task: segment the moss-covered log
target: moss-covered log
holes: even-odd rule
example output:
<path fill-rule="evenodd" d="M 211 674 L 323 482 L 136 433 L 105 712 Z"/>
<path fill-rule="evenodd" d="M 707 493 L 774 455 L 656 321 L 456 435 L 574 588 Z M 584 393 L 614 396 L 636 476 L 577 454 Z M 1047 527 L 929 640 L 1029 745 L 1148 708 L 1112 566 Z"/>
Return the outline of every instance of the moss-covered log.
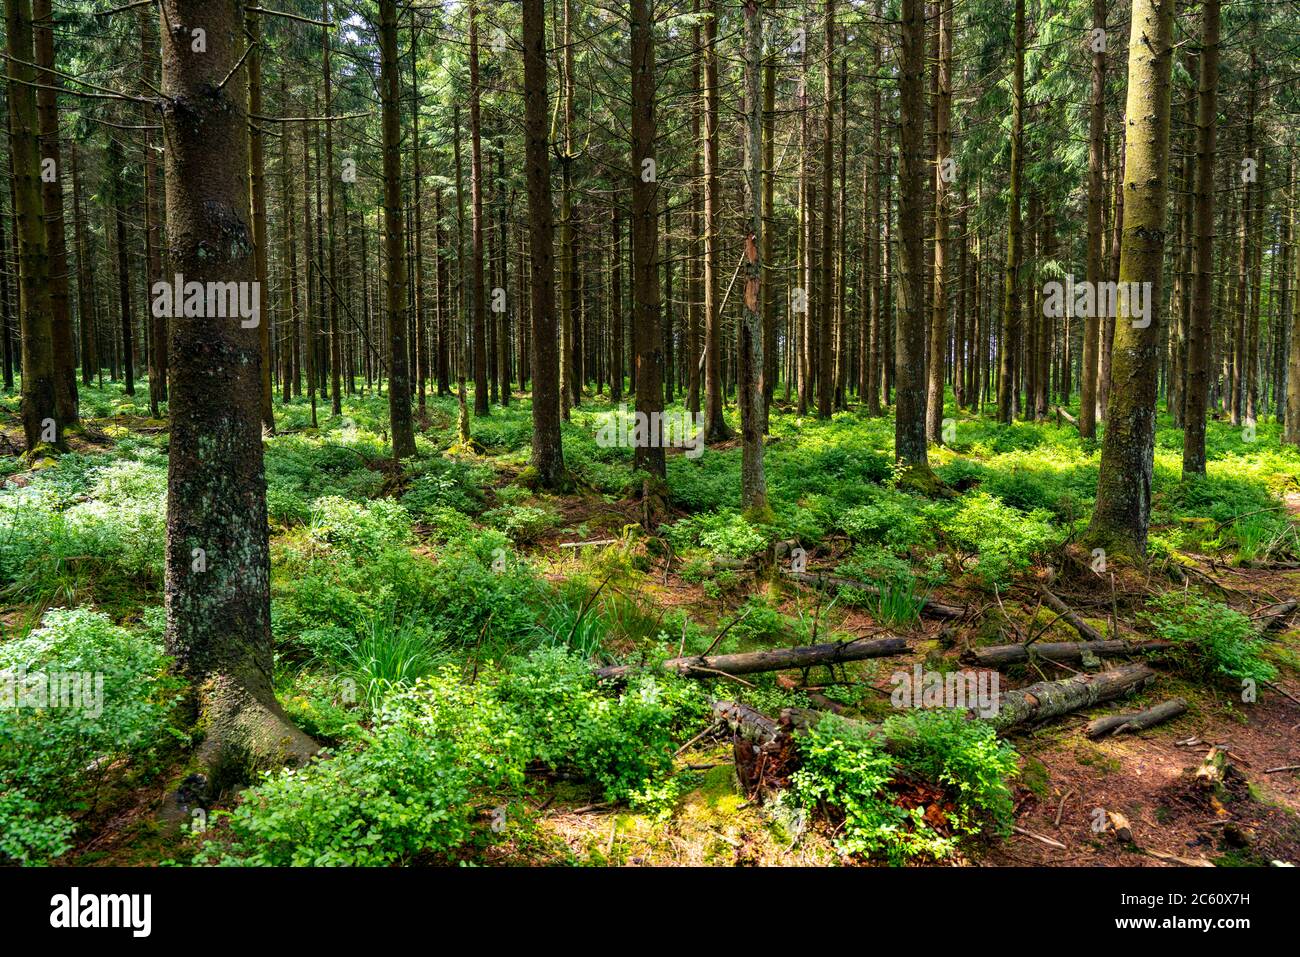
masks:
<path fill-rule="evenodd" d="M 1102 702 L 1125 696 L 1142 687 L 1154 678 L 1154 673 L 1146 664 L 1134 663 L 1120 668 L 1091 675 L 1080 675 L 1057 681 L 1045 681 L 1005 693 L 1001 699 L 997 713 L 988 719 L 1000 732 L 1014 727 L 1053 718 Z"/>

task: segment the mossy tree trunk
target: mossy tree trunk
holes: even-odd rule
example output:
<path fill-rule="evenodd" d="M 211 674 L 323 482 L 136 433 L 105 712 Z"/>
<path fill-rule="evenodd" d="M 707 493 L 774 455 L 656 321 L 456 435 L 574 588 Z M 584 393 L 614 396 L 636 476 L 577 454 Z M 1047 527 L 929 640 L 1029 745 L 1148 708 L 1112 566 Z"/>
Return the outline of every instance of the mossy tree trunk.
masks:
<path fill-rule="evenodd" d="M 1130 299 L 1121 296 L 1115 331 L 1112 362 L 1112 390 L 1102 451 L 1095 509 L 1083 541 L 1089 546 L 1140 559 L 1145 556 L 1150 515 L 1158 374 L 1161 342 L 1160 327 L 1169 156 L 1173 5 L 1172 0 L 1134 0 L 1130 35 L 1124 185 L 1124 213 L 1120 257 L 1120 283 L 1144 285 L 1147 317 L 1133 316 Z"/>
<path fill-rule="evenodd" d="M 216 790 L 274 764 L 306 760 L 316 745 L 285 718 L 273 695 L 269 587 L 269 556 L 260 415 L 261 353 L 258 328 L 245 328 L 240 319 L 177 316 L 170 323 L 173 368 L 167 508 L 166 577 L 167 648 L 193 686 L 202 740 L 198 756 Z M 254 278 L 254 249 L 250 226 L 246 72 L 233 69 L 244 49 L 242 5 L 237 1 L 163 0 L 161 13 L 166 209 L 170 261 L 187 282 L 250 283 Z M 190 39 L 197 28 L 206 33 L 206 52 L 194 52 Z"/>

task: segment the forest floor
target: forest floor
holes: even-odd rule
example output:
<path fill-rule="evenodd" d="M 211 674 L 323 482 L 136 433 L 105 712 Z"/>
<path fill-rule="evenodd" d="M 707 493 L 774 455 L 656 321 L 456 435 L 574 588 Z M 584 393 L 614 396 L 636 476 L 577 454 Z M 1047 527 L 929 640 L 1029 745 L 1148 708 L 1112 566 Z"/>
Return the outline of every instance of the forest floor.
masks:
<path fill-rule="evenodd" d="M 609 402 L 589 399 L 565 427 L 566 459 L 576 483 L 566 495 L 537 494 L 526 486 L 530 423 L 526 402 L 471 422 L 482 455 L 456 448 L 454 399 L 431 397 L 421 416 L 420 459 L 401 473 L 384 462 L 386 398 L 348 397 L 338 418 L 322 403 L 314 429 L 304 399 L 277 408 L 278 432 L 266 438 L 278 692 L 289 714 L 322 742 L 340 749 L 376 719 L 365 693 L 450 666 L 470 678 L 529 649 L 543 632 L 591 662 L 635 662 L 681 654 L 728 653 L 890 633 L 910 639 L 908 654 L 838 666 L 707 681 L 711 696 L 739 698 L 765 714 L 807 705 L 877 722 L 889 716 L 896 675 L 920 667 L 947 672 L 970 647 L 1079 637 L 1041 602 L 1045 583 L 1106 637 L 1167 637 L 1147 599 L 1191 588 L 1214 606 L 1210 627 L 1300 595 L 1300 458 L 1279 444 L 1274 424 L 1250 433 L 1212 421 L 1209 476 L 1191 485 L 1178 481 L 1180 433 L 1162 418 L 1158 441 L 1150 565 L 1099 573 L 1069 556 L 1096 489 L 1097 448 L 1056 422 L 1003 425 L 954 409 L 955 438 L 931 457 L 948 495 L 923 500 L 891 482 L 892 420 L 845 412 L 824 423 L 776 408 L 767 461 L 774 516 L 754 523 L 737 512 L 739 451 L 732 442 L 708 448 L 697 461 L 670 449 L 667 509 L 648 527 L 627 450 L 594 441 Z M 1158 679 L 1130 701 L 1101 705 L 1008 736 L 1020 757 L 1011 785 L 1013 833 L 968 836 L 944 863 L 991 866 L 1250 864 L 1300 860 L 1300 614 L 1251 639 L 1276 677 L 1246 702 L 1234 679 L 1156 660 Z M 92 608 L 133 632 L 158 636 L 167 423 L 148 418 L 144 383 L 133 402 L 113 387 L 84 389 L 85 421 L 66 454 L 31 470 L 13 458 L 0 489 L 4 643 L 27 633 L 50 608 Z M 785 865 L 864 863 L 840 845 L 842 818 L 783 796 L 765 802 L 743 791 L 735 774 L 731 733 L 702 721 L 675 734 L 671 793 L 647 804 L 609 799 L 582 777 L 532 766 L 527 785 L 483 796 L 473 816 L 474 840 L 452 853 L 408 856 L 407 863 L 471 860 L 482 864 Z M 162 810 L 186 768 L 184 752 L 161 745 L 146 760 L 122 758 L 65 812 L 76 826 L 55 864 L 142 864 L 189 861 L 200 843 L 163 820 Z M 776 541 L 798 542 L 809 569 L 877 583 L 881 595 L 823 592 L 791 582 L 763 562 Z M 1139 710 L 1175 696 L 1187 701 L 1186 714 L 1142 733 L 1091 741 L 1082 731 L 1090 717 Z M 406 640 L 408 620 L 435 653 L 391 671 L 356 664 L 355 642 Z M 1003 688 L 1069 676 L 1079 668 L 1043 660 L 1002 670 Z M 1212 747 L 1226 755 L 1232 771 L 1213 793 L 1197 787 L 1192 776 Z M 966 608 L 960 620 L 936 621 L 921 613 L 927 599 Z M 505 552 L 528 576 L 479 575 Z M 1118 840 L 1106 812 L 1126 817 L 1133 840 Z M 3 430 L 11 448 L 22 444 L 12 413 Z M 362 701 L 340 689 L 340 678 L 362 682 Z M 425 564 L 413 572 L 394 548 Z"/>

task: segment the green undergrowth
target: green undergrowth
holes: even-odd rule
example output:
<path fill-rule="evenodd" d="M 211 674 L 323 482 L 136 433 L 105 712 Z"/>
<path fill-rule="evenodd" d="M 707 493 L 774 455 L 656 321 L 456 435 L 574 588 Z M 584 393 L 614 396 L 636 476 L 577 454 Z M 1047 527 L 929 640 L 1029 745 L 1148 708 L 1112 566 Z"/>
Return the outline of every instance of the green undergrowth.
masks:
<path fill-rule="evenodd" d="M 670 450 L 663 523 L 642 529 L 631 450 L 596 442 L 609 400 L 587 395 L 562 428 L 572 491 L 559 497 L 527 487 L 531 411 L 526 400 L 471 420 L 475 451 L 458 448 L 455 399 L 430 395 L 418 420 L 417 456 L 396 467 L 388 460 L 387 395 L 346 396 L 342 417 L 300 399 L 276 406 L 277 432 L 264 438 L 276 688 L 287 714 L 328 749 L 304 769 L 268 773 L 188 845 L 198 862 L 218 864 L 381 864 L 477 860 L 524 825 L 492 827 L 493 813 L 550 789 L 580 801 L 628 803 L 656 821 L 679 813 L 689 775 L 674 771 L 673 752 L 708 726 L 707 695 L 735 697 L 768 714 L 813 704 L 812 690 L 885 727 L 881 738 L 827 718 L 801 746 L 803 765 L 789 801 L 832 820 L 841 853 L 897 863 L 951 859 L 979 834 L 1005 831 L 1016 755 L 981 724 L 941 713 L 890 714 L 877 690 L 883 661 L 811 670 L 798 685 L 771 673 L 741 683 L 700 683 L 666 677 L 652 666 L 675 655 L 718 654 L 853 638 L 869 623 L 904 634 L 919 628 L 926 601 L 948 592 L 1007 602 L 1009 616 L 1027 616 L 1007 595 L 1083 529 L 1094 498 L 1100 446 L 1055 423 L 1001 425 L 949 406 L 949 440 L 929 453 L 942 487 L 929 496 L 908 487 L 892 464 L 893 419 L 840 411 L 826 421 L 775 411 L 765 457 L 771 512 L 748 516 L 739 509 L 740 448 L 706 449 L 697 459 Z M 0 494 L 0 588 L 7 606 L 0 664 L 70 668 L 95 656 L 113 707 L 96 716 L 0 708 L 0 861 L 40 864 L 72 850 L 123 785 L 149 781 L 178 740 L 170 709 L 181 688 L 166 672 L 161 617 L 167 454 L 166 421 L 149 419 L 145 384 L 131 400 L 114 384 L 82 390 L 85 443 L 34 470 L 7 459 Z M 1298 489 L 1300 453 L 1280 445 L 1277 426 L 1262 422 L 1253 434 L 1211 421 L 1207 477 L 1181 480 L 1181 433 L 1162 418 L 1156 439 L 1151 548 L 1154 569 L 1201 554 L 1237 564 L 1287 560 L 1300 554 L 1283 496 Z M 1147 605 L 1142 628 L 1173 643 L 1177 680 L 1231 688 L 1273 680 L 1288 663 L 1284 649 L 1265 646 L 1245 614 L 1196 591 L 1172 591 Z M 751 573 L 770 558 L 793 568 L 797 547 L 808 567 L 867 585 L 810 589 Z M 593 667 L 616 663 L 643 665 L 621 688 L 595 681 Z M 601 548 L 557 549 L 555 540 L 614 539 Z"/>

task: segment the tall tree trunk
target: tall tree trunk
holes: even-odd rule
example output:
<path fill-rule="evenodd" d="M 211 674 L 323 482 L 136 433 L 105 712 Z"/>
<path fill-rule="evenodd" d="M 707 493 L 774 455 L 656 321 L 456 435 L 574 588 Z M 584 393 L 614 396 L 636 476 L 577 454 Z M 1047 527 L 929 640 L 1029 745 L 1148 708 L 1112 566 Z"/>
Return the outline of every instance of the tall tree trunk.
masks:
<path fill-rule="evenodd" d="M 497 270 L 503 297 L 508 286 L 508 275 L 509 247 L 507 231 L 507 204 L 504 196 L 505 172 L 505 137 L 499 133 L 497 140 L 498 225 L 499 266 Z M 498 321 L 497 352 L 497 375 L 501 406 L 509 406 L 512 376 L 510 343 L 511 339 L 510 305 L 503 302 Z M 513 189 L 511 202 L 513 206 Z"/>
<path fill-rule="evenodd" d="M 938 39 L 939 52 L 935 120 L 934 225 L 931 314 L 929 344 L 926 434 L 929 442 L 942 442 L 946 372 L 945 366 L 948 338 L 946 274 L 947 270 L 950 192 L 952 139 L 950 126 L 952 97 L 952 36 L 953 0 L 939 0 Z"/>
<path fill-rule="evenodd" d="M 1150 514 L 1159 351 L 1170 127 L 1170 95 L 1174 6 L 1166 0 L 1134 0 L 1129 47 L 1124 221 L 1119 282 L 1145 284 L 1147 316 L 1135 317 L 1130 299 L 1122 298 L 1116 324 L 1112 372 L 1113 390 L 1103 442 L 1096 503 L 1092 520 L 1084 539 L 1087 545 L 1138 558 L 1145 557 Z"/>
<path fill-rule="evenodd" d="M 555 309 L 553 224 L 548 135 L 548 102 L 546 68 L 546 37 L 544 0 L 523 0 L 524 84 L 527 182 L 529 201 L 531 280 L 532 366 L 533 392 L 532 411 L 533 431 L 531 464 L 540 487 L 557 490 L 564 484 L 565 474 L 560 425 L 559 355 Z"/>
<path fill-rule="evenodd" d="M 1295 344 L 1296 336 L 1292 323 L 1293 309 L 1291 273 L 1295 258 L 1296 220 L 1295 199 L 1296 195 L 1295 160 L 1294 154 L 1288 160 L 1280 240 L 1282 257 L 1279 269 L 1279 290 L 1278 327 L 1281 338 L 1277 346 L 1282 353 L 1281 360 L 1285 364 L 1275 400 L 1278 408 L 1278 419 L 1284 425 L 1282 442 L 1296 444 L 1300 434 L 1292 424 L 1297 417 L 1291 414 L 1292 395 L 1300 396 L 1295 390 L 1294 364 L 1300 364 L 1300 355 Z"/>
<path fill-rule="evenodd" d="M 1092 51 L 1091 84 L 1089 107 L 1089 151 L 1087 229 L 1087 280 L 1095 291 L 1103 280 L 1103 214 L 1106 195 L 1103 174 L 1104 158 L 1106 35 L 1106 0 L 1092 0 L 1092 31 L 1090 45 Z M 1100 323 L 1097 309 L 1092 309 L 1084 316 L 1080 400 L 1079 429 L 1081 437 L 1092 440 L 1096 438 Z"/>
<path fill-rule="evenodd" d="M 291 724 L 276 703 L 272 687 L 268 536 L 260 415 L 260 348 L 258 331 L 237 320 L 178 315 L 169 323 L 173 366 L 167 508 L 166 577 L 166 646 L 197 693 L 195 704 L 203 736 L 198 755 L 213 794 L 276 763 L 304 761 L 315 749 L 314 743 Z M 244 50 L 241 4 L 233 0 L 162 0 L 162 69 L 167 227 L 173 267 L 189 281 L 250 283 L 254 278 L 254 246 L 250 228 L 246 74 L 233 68 Z M 192 52 L 189 30 L 168 26 L 204 23 L 207 52 Z"/>
<path fill-rule="evenodd" d="M 704 253 L 705 405 L 706 441 L 713 443 L 724 441 L 732 436 L 723 414 L 722 343 L 722 317 L 718 298 L 720 277 L 719 236 L 721 227 L 719 138 L 718 19 L 718 0 L 704 0 L 704 31 L 701 55 L 704 60 L 704 131 L 701 144 L 704 164 Z"/>
<path fill-rule="evenodd" d="M 468 6 L 469 32 L 471 171 L 472 286 L 470 296 L 472 321 L 474 380 L 475 386 L 474 413 L 477 418 L 490 415 L 488 380 L 484 267 L 483 174 L 481 139 L 479 60 L 477 6 L 472 0 Z"/>
<path fill-rule="evenodd" d="M 999 361 L 997 411 L 998 421 L 1008 423 L 1012 421 L 1015 386 L 1016 355 L 1020 345 L 1021 327 L 1021 307 L 1020 278 L 1022 251 L 1022 228 L 1020 210 L 1023 169 L 1024 62 L 1025 56 L 1025 0 L 1016 0 L 1014 31 L 1015 54 L 1012 81 L 1012 122 L 1008 219 L 1008 238 L 1003 299 L 1003 333 L 998 342 Z"/>
<path fill-rule="evenodd" d="M 119 318 L 121 333 L 124 394 L 134 396 L 134 340 L 131 297 L 131 283 L 127 237 L 126 206 L 126 161 L 119 142 L 115 136 L 110 136 L 106 157 L 106 161 L 112 173 L 112 207 L 117 259 L 117 272 L 119 300 Z"/>
<path fill-rule="evenodd" d="M 618 402 L 622 400 L 624 379 L 624 336 L 622 278 L 622 226 L 617 196 L 611 198 L 611 227 L 613 248 L 611 267 L 611 303 L 612 307 L 611 340 L 611 401 Z M 696 386 L 696 400 L 698 404 L 698 376 L 694 379 Z"/>
<path fill-rule="evenodd" d="M 645 415 L 644 439 L 634 450 L 634 466 L 662 479 L 666 474 L 660 422 L 663 408 L 662 381 L 662 342 L 659 330 L 658 243 L 658 186 L 655 173 L 655 59 L 651 0 L 631 0 L 632 143 L 631 160 L 631 192 L 634 338 L 637 374 L 636 407 L 638 417 Z"/>
<path fill-rule="evenodd" d="M 281 168 L 280 172 L 282 235 L 282 257 L 285 274 L 285 306 L 288 311 L 288 321 L 282 333 L 289 340 L 282 348 L 283 401 L 286 405 L 301 390 L 300 373 L 300 315 L 298 289 L 298 270 L 296 240 L 296 229 L 290 158 L 290 124 L 281 133 Z M 281 80 L 281 108 L 288 107 L 287 81 L 282 73 Z"/>
<path fill-rule="evenodd" d="M 324 294 L 328 302 L 331 409 L 334 416 L 341 416 L 342 345 L 338 312 L 338 286 L 335 202 L 335 173 L 333 150 L 333 123 L 328 120 L 324 121 L 324 167 L 321 173 L 326 183 L 326 204 L 324 216 L 324 228 L 328 246 L 326 250 L 319 250 L 318 254 L 322 259 L 328 254 L 328 288 Z M 323 113 L 327 118 L 333 110 L 331 49 L 331 30 L 322 30 L 322 67 L 324 96 Z M 323 5 L 323 19 L 330 20 L 328 0 Z M 395 62 L 392 67 L 396 73 L 401 69 Z M 398 438 L 394 435 L 394 451 Z"/>
<path fill-rule="evenodd" d="M 925 428 L 926 417 L 924 239 L 925 176 L 923 87 L 925 72 L 926 35 L 923 0 L 902 0 L 902 37 L 899 68 L 900 137 L 899 210 L 902 254 L 902 270 L 895 350 L 895 376 L 897 387 L 895 435 L 895 460 L 911 470 L 929 472 Z"/>
<path fill-rule="evenodd" d="M 34 93 L 32 8 L 30 0 L 10 0 L 6 5 L 7 65 L 9 114 L 16 245 L 18 250 L 22 385 L 21 413 L 27 450 L 33 451 L 41 444 L 62 444 L 64 423 L 61 419 L 56 396 L 50 268 L 42 195 L 37 106 Z"/>
<path fill-rule="evenodd" d="M 81 351 L 82 383 L 87 386 L 92 384 L 95 370 L 98 366 L 98 354 L 94 316 L 94 295 L 90 285 L 93 271 L 92 256 L 86 229 L 81 187 L 79 153 L 75 139 L 70 144 L 71 165 L 73 186 L 74 230 L 77 265 L 79 330 Z M 0 250 L 4 249 L 4 238 L 0 235 Z M 6 316 L 6 339 L 8 333 Z"/>
<path fill-rule="evenodd" d="M 1112 187 L 1109 280 L 1117 282 L 1119 277 L 1124 201 L 1124 138 L 1119 134 L 1115 160 L 1112 167 Z M 1098 413 L 1100 421 L 1106 421 L 1111 393 L 1115 318 L 1109 311 L 1101 317 L 1098 372 Z M 1122 121 L 1118 129 L 1123 130 L 1124 126 Z"/>
<path fill-rule="evenodd" d="M 1288 266 L 1294 267 L 1296 273 L 1293 283 L 1289 282 L 1285 273 L 1283 279 L 1284 284 L 1282 320 L 1291 323 L 1286 391 L 1286 410 L 1283 434 L 1283 441 L 1289 444 L 1300 445 L 1300 327 L 1300 266 L 1300 248 L 1295 247 L 1300 238 L 1300 230 L 1297 223 L 1295 163 L 1294 158 L 1289 162 L 1288 183 L 1291 194 L 1289 211 L 1284 214 L 1286 221 L 1284 242 L 1289 248 Z"/>
<path fill-rule="evenodd" d="M 817 414 L 820 419 L 831 416 L 834 381 L 832 349 L 834 338 L 834 287 L 833 274 L 835 235 L 833 172 L 834 166 L 834 45 L 835 0 L 824 0 L 824 69 L 821 200 L 822 205 L 820 279 L 818 347 Z"/>
<path fill-rule="evenodd" d="M 1234 426 L 1241 424 L 1245 410 L 1245 396 L 1247 381 L 1247 322 L 1249 315 L 1249 275 L 1251 263 L 1251 240 L 1255 189 L 1253 177 L 1243 176 L 1238 238 L 1238 258 L 1234 321 L 1235 330 L 1232 365 L 1231 404 L 1230 420 Z M 1250 65 L 1247 79 L 1248 87 L 1244 157 L 1249 162 L 1256 163 L 1255 148 L 1255 117 L 1257 101 L 1256 52 L 1253 46 L 1250 53 Z"/>
<path fill-rule="evenodd" d="M 303 344 L 306 361 L 305 377 L 307 384 L 312 427 L 317 426 L 317 393 L 315 317 L 317 294 L 313 293 L 313 278 L 319 271 L 315 264 L 312 215 L 310 194 L 311 178 L 310 153 L 308 147 L 308 127 L 304 125 L 302 131 L 302 141 L 304 248 L 305 256 L 304 267 L 305 279 L 303 297 L 302 321 L 305 331 Z"/>
<path fill-rule="evenodd" d="M 571 21 L 571 0 L 559 0 L 563 5 L 563 42 L 558 53 L 564 116 L 563 139 L 564 147 L 560 155 L 561 175 L 560 225 L 560 297 L 559 360 L 560 406 L 562 417 L 568 421 L 574 392 L 572 365 L 575 303 L 574 296 L 575 277 L 572 266 L 574 260 L 573 215 L 573 141 L 575 121 Z"/>
<path fill-rule="evenodd" d="M 67 253 L 66 248 L 62 165 L 57 98 L 59 79 L 55 71 L 54 33 L 51 0 L 33 0 L 32 9 L 35 61 L 39 67 L 35 73 L 40 152 L 43 163 L 52 164 L 53 176 L 41 177 L 49 272 L 51 319 L 51 333 L 53 337 L 55 398 L 60 424 L 65 428 L 78 422 L 78 395 L 76 381 L 76 360 L 70 312 Z"/>
<path fill-rule="evenodd" d="M 743 508 L 756 515 L 767 511 L 767 493 L 763 459 L 764 436 L 763 347 L 761 307 L 762 292 L 764 232 L 762 196 L 763 190 L 762 175 L 763 157 L 760 79 L 763 28 L 760 0 L 746 0 L 744 8 L 745 81 L 746 85 L 745 150 L 746 159 L 745 186 L 748 219 L 744 253 L 745 285 L 743 295 L 743 315 L 740 330 L 738 385 L 742 437 L 741 502 Z"/>
<path fill-rule="evenodd" d="M 262 356 L 259 406 L 263 428 L 273 432 L 275 425 L 272 403 L 272 352 L 271 319 L 269 305 L 269 245 L 263 136 L 260 121 L 253 118 L 249 124 L 249 163 L 255 279 L 258 284 L 258 333 Z M 251 117 L 262 115 L 262 36 L 260 14 L 246 8 L 244 25 L 247 36 L 248 109 Z M 151 397 L 156 394 L 151 379 Z"/>
<path fill-rule="evenodd" d="M 763 72 L 763 107 L 762 118 L 763 180 L 762 215 L 764 219 L 760 255 L 764 276 L 761 284 L 763 365 L 761 371 L 763 402 L 761 413 L 761 425 L 764 435 L 770 431 L 770 407 L 778 376 L 776 319 L 777 303 L 773 291 L 773 279 L 775 188 L 775 113 L 777 44 L 771 43 L 768 50 Z M 767 0 L 772 10 L 776 11 L 777 0 Z"/>
<path fill-rule="evenodd" d="M 882 224 L 880 177 L 880 158 L 882 153 L 881 94 L 882 61 L 881 54 L 882 38 L 878 35 L 872 45 L 873 80 L 872 85 L 872 148 L 870 166 L 871 196 L 871 233 L 863 240 L 869 243 L 870 251 L 867 257 L 871 274 L 870 301 L 870 327 L 865 361 L 866 373 L 867 412 L 870 416 L 879 416 L 882 411 L 880 401 L 881 383 L 882 331 L 882 302 L 886 279 L 882 272 L 881 235 L 887 227 Z M 882 0 L 875 0 L 874 15 L 878 24 L 882 21 L 883 12 Z M 883 215 L 888 220 L 889 210 L 885 209 Z"/>
<path fill-rule="evenodd" d="M 394 459 L 415 455 L 408 363 L 404 226 L 401 205 L 400 103 L 396 0 L 380 0 L 381 82 L 385 232 L 386 288 L 386 314 L 389 339 L 389 403 Z"/>

